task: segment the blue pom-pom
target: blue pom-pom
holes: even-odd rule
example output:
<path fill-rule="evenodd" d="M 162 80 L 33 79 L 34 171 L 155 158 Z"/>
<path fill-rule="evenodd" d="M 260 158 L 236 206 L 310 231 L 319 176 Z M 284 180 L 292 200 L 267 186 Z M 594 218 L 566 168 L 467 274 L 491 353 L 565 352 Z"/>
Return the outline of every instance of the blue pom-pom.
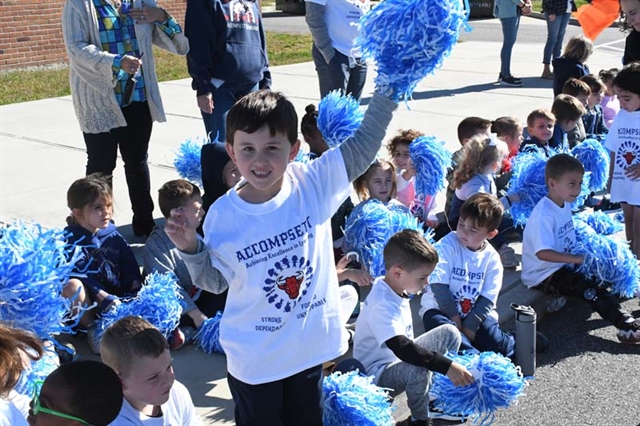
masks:
<path fill-rule="evenodd" d="M 46 348 L 43 353 L 43 355 L 39 360 L 31 361 L 28 367 L 22 372 L 17 384 L 15 385 L 14 390 L 18 393 L 23 395 L 32 396 L 36 393 L 39 393 L 42 383 L 46 378 L 50 374 L 59 367 L 59 359 L 57 353 L 51 348 Z"/>
<path fill-rule="evenodd" d="M 548 192 L 545 177 L 545 169 L 547 158 L 543 150 L 536 149 L 531 149 L 520 153 L 512 160 L 512 176 L 509 182 L 509 192 L 518 194 L 521 200 L 511 206 L 510 212 L 516 225 L 525 225 L 535 206 Z"/>
<path fill-rule="evenodd" d="M 446 187 L 446 176 L 447 172 L 452 166 L 452 154 L 445 148 L 444 143 L 433 136 L 420 136 L 410 143 L 409 149 L 412 162 L 416 171 L 416 193 L 433 196 Z"/>
<path fill-rule="evenodd" d="M 360 126 L 364 116 L 363 112 L 359 106 L 359 102 L 349 94 L 344 97 L 338 89 L 330 92 L 319 102 L 318 109 L 317 127 L 322 135 L 325 142 L 329 148 L 336 147 L 353 135 Z"/>
<path fill-rule="evenodd" d="M 614 220 L 618 222 L 619 223 L 625 223 L 625 219 L 624 214 L 622 211 L 620 211 L 614 214 Z"/>
<path fill-rule="evenodd" d="M 583 164 L 585 171 L 591 173 L 589 189 L 594 192 L 602 190 L 606 187 L 609 176 L 609 171 L 610 157 L 609 153 L 602 143 L 595 139 L 587 139 L 578 144 L 571 150 L 571 154 L 579 160 Z"/>
<path fill-rule="evenodd" d="M 385 268 L 382 253 L 386 244 L 393 234 L 405 229 L 413 229 L 424 235 L 424 231 L 419 220 L 409 213 L 406 208 L 398 203 L 390 202 L 388 207 L 375 198 L 362 203 L 355 208 L 346 220 L 344 231 L 347 244 L 355 250 L 360 256 L 364 265 L 373 277 L 384 276 Z M 427 238 L 431 238 L 430 233 Z"/>
<path fill-rule="evenodd" d="M 225 354 L 219 340 L 219 327 L 223 312 L 219 311 L 216 315 L 205 320 L 199 328 L 194 338 L 196 345 L 208 354 L 214 353 Z"/>
<path fill-rule="evenodd" d="M 98 343 L 108 327 L 120 319 L 129 316 L 135 316 L 143 318 L 160 330 L 167 339 L 178 324 L 183 310 L 186 305 L 180 294 L 176 276 L 169 272 L 161 274 L 155 272 L 146 276 L 145 283 L 136 296 L 128 300 L 123 300 L 122 303 L 114 304 L 95 322 L 96 330 L 96 338 Z"/>
<path fill-rule="evenodd" d="M 383 93 L 390 89 L 395 95 L 397 100 L 408 100 L 418 83 L 425 77 L 431 74 L 442 65 L 444 58 L 448 57 L 453 47 L 457 42 L 461 25 L 465 22 L 465 13 L 462 7 L 462 2 L 455 0 L 385 0 L 362 17 L 360 23 L 360 35 L 355 44 L 360 47 L 364 58 L 373 58 L 376 62 L 378 73 L 375 79 L 377 90 Z"/>
<path fill-rule="evenodd" d="M 610 235 L 621 231 L 624 229 L 623 225 L 616 221 L 608 214 L 602 211 L 598 211 L 588 214 L 582 214 L 578 216 L 581 219 L 597 233 L 601 235 Z M 574 222 L 574 228 L 575 226 L 575 220 Z"/>
<path fill-rule="evenodd" d="M 373 377 L 361 376 L 357 370 L 344 374 L 337 372 L 325 377 L 323 381 L 323 394 L 324 398 L 323 405 L 323 424 L 327 426 L 383 426 L 395 424 L 392 414 L 392 406 L 390 398 L 385 390 L 373 384 Z"/>
<path fill-rule="evenodd" d="M 62 297 L 62 291 L 64 286 L 70 278 L 76 264 L 82 256 L 82 251 L 66 244 L 67 234 L 61 229 L 46 229 L 38 224 L 28 224 L 20 222 L 14 222 L 0 229 L 0 321 L 11 323 L 13 327 L 31 331 L 43 340 L 51 339 L 58 347 L 57 341 L 51 337 L 62 333 L 74 333 L 73 328 L 79 320 L 82 310 L 70 315 L 72 300 Z"/>
<path fill-rule="evenodd" d="M 609 286 L 612 292 L 626 298 L 633 297 L 640 288 L 640 269 L 636 258 L 629 248 L 626 242 L 618 239 L 601 235 L 593 231 L 584 232 L 585 228 L 580 225 L 576 226 L 577 221 L 573 220 L 578 242 L 574 254 L 584 255 L 584 260 L 577 270 L 597 282 L 602 286 Z"/>
<path fill-rule="evenodd" d="M 303 164 L 307 164 L 311 161 L 309 153 L 305 152 L 301 149 L 300 149 L 297 154 L 295 158 L 294 157 L 293 162 L 298 162 Z"/>
<path fill-rule="evenodd" d="M 203 187 L 202 178 L 201 153 L 203 145 L 209 142 L 205 138 L 197 137 L 193 139 L 187 139 L 180 144 L 174 160 L 174 165 L 180 177 L 196 184 L 201 188 Z"/>
<path fill-rule="evenodd" d="M 592 191 L 590 190 L 591 172 L 584 172 L 583 179 L 581 185 L 581 190 L 575 201 L 571 203 L 572 211 L 577 211 L 582 207 Z"/>
<path fill-rule="evenodd" d="M 462 387 L 454 386 L 446 375 L 434 374 L 432 382 L 431 395 L 435 397 L 435 406 L 447 412 L 471 416 L 474 421 L 474 425 L 490 425 L 495 418 L 495 414 L 498 409 L 511 407 L 524 393 L 525 380 L 520 371 L 509 359 L 497 353 L 489 352 L 485 352 L 478 354 L 447 354 L 450 359 L 466 367 L 473 375 L 475 380 L 473 384 Z"/>

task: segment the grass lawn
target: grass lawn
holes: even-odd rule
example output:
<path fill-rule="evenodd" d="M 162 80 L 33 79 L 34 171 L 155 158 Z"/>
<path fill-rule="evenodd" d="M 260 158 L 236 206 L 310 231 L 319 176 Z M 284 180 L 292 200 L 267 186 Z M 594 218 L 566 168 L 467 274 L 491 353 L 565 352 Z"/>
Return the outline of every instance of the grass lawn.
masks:
<path fill-rule="evenodd" d="M 541 12 L 542 10 L 542 0 L 533 0 L 531 1 L 533 8 L 533 10 L 537 12 Z M 588 4 L 589 3 L 585 0 L 575 0 L 575 2 L 578 8 L 582 5 Z"/>
<path fill-rule="evenodd" d="M 70 91 L 68 81 L 68 68 L 61 69 L 41 69 L 37 70 L 8 72 L 0 73 L 0 105 L 15 103 L 68 95 Z M 269 53 L 270 65 L 274 66 L 311 61 L 311 48 L 312 42 L 311 35 L 287 34 L 267 32 L 267 44 Z M 155 62 L 159 81 L 175 80 L 189 77 L 187 70 L 185 58 L 172 54 L 160 49 L 154 48 Z"/>

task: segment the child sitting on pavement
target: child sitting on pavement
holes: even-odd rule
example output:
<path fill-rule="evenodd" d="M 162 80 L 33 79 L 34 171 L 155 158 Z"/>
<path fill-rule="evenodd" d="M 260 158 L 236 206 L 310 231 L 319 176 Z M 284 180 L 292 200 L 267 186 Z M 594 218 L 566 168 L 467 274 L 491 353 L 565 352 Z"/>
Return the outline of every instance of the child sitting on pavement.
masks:
<path fill-rule="evenodd" d="M 501 140 L 507 144 L 509 153 L 507 158 L 504 159 L 501 166 L 500 172 L 496 174 L 495 179 L 498 195 L 502 196 L 506 194 L 506 190 L 510 179 L 512 175 L 512 161 L 518 153 L 523 140 L 523 128 L 519 120 L 515 117 L 504 116 L 497 119 L 492 122 L 491 131 Z"/>
<path fill-rule="evenodd" d="M 582 105 L 585 109 L 585 116 L 587 112 L 588 102 L 591 92 L 589 85 L 581 80 L 575 78 L 571 78 L 567 80 L 562 89 L 563 94 L 575 97 Z M 570 148 L 574 147 L 579 143 L 585 140 L 587 135 L 583 121 L 582 119 L 576 121 L 574 128 L 567 130 L 567 140 Z M 557 133 L 561 129 L 555 129 Z"/>
<path fill-rule="evenodd" d="M 72 184 L 67 193 L 67 204 L 72 213 L 67 219 L 68 225 L 65 229 L 69 236 L 66 242 L 71 246 L 81 247 L 84 257 L 74 265 L 73 276 L 64 287 L 62 295 L 66 298 L 72 299 L 74 307 L 98 305 L 83 312 L 78 325 L 88 330 L 87 338 L 93 352 L 99 354 L 99 344 L 94 338 L 94 329 L 92 325 L 97 316 L 108 309 L 113 303 L 118 303 L 121 297 L 135 295 L 141 287 L 142 281 L 138 264 L 131 248 L 112 222 L 113 202 L 111 188 L 106 178 L 98 174 L 93 174 L 77 180 Z"/>
<path fill-rule="evenodd" d="M 610 128 L 615 116 L 620 111 L 620 104 L 613 87 L 613 81 L 619 71 L 616 67 L 608 70 L 601 70 L 599 73 L 599 77 L 605 86 L 605 90 L 600 104 L 602 108 L 606 127 Z"/>
<path fill-rule="evenodd" d="M 571 95 L 565 94 L 560 94 L 554 99 L 551 110 L 556 119 L 556 124 L 552 138 L 553 142 L 550 141 L 549 146 L 555 146 L 562 152 L 566 152 L 576 144 L 584 139 L 584 131 L 581 118 L 586 112 L 585 106 L 588 98 L 588 95 L 581 100 Z"/>
<path fill-rule="evenodd" d="M 330 220 L 334 212 L 351 193 L 350 182 L 363 173 L 375 158 L 397 104 L 378 92 L 374 93 L 361 125 L 353 136 L 308 164 L 292 162 L 299 150 L 298 121 L 294 106 L 280 92 L 258 91 L 244 97 L 231 108 L 228 116 L 227 151 L 243 177 L 242 181 L 210 207 L 204 223 L 205 244 L 197 240 L 195 231 L 175 209 L 166 225 L 167 234 L 181 251 L 195 285 L 216 293 L 225 290 L 207 278 L 212 269 L 219 268 L 229 283 L 229 292 L 225 312 L 220 323 L 220 342 L 227 355 L 228 381 L 235 405 L 236 425 L 271 424 L 322 424 L 321 391 L 322 363 L 342 355 L 348 348 L 342 317 L 339 312 L 338 278 L 332 256 L 326 256 L 332 249 Z"/>
<path fill-rule="evenodd" d="M 445 324 L 453 324 L 459 332 L 462 340 L 460 350 L 474 352 L 493 351 L 511 358 L 514 354 L 515 340 L 513 336 L 500 330 L 496 308 L 498 296 L 503 283 L 503 270 L 500 257 L 489 241 L 498 234 L 498 228 L 503 216 L 503 205 L 495 196 L 485 193 L 478 193 L 467 199 L 461 207 L 457 230 L 449 234 L 436 244 L 439 256 L 439 263 L 429 278 L 430 284 L 422 296 L 420 314 L 426 331 L 431 330 Z"/>
<path fill-rule="evenodd" d="M 552 155 L 550 149 L 560 149 L 564 150 L 568 149 L 568 145 L 566 141 L 560 145 L 555 145 L 555 141 L 552 139 L 556 122 L 556 117 L 550 110 L 541 108 L 533 111 L 527 116 L 527 136 L 524 140 L 520 148 L 521 153 L 527 150 L 531 147 L 536 147 L 543 150 L 548 157 Z"/>
<path fill-rule="evenodd" d="M 354 357 L 362 363 L 367 375 L 374 376 L 374 383 L 383 388 L 392 389 L 395 395 L 406 391 L 411 416 L 395 425 L 429 425 L 429 390 L 432 371 L 447 375 L 455 386 L 465 386 L 473 382 L 473 376 L 465 368 L 442 355 L 448 352 L 456 353 L 460 345 L 460 335 L 453 325 L 444 325 L 427 332 L 414 339 L 412 317 L 409 301 L 410 297 L 422 291 L 428 283 L 428 278 L 438 261 L 438 253 L 421 234 L 413 230 L 404 230 L 393 235 L 387 243 L 383 252 L 386 274 L 376 280 L 358 319 L 354 347 Z"/>
<path fill-rule="evenodd" d="M 503 159 L 508 156 L 508 148 L 505 142 L 494 138 L 474 137 L 466 145 L 464 158 L 454 176 L 453 185 L 455 189 L 454 199 L 449 213 L 450 223 L 457 225 L 463 203 L 476 193 L 486 193 L 497 196 L 497 189 L 494 179 L 494 174 L 500 169 Z M 515 228 L 513 220 L 509 213 L 500 217 L 499 225 L 495 228 L 499 231 L 490 242 L 498 252 L 503 266 L 507 268 L 516 268 L 519 264 L 513 249 L 509 245 L 508 234 L 520 235 L 520 228 Z M 518 202 L 520 197 L 516 194 L 508 194 L 500 198 L 500 202 L 504 205 L 504 209 L 508 210 L 514 202 Z"/>
<path fill-rule="evenodd" d="M 134 426 L 153 425 L 179 425 L 200 426 L 202 422 L 196 412 L 188 390 L 183 384 L 175 380 L 173 369 L 173 362 L 169 350 L 169 344 L 160 331 L 144 319 L 138 317 L 128 316 L 117 321 L 106 330 L 101 341 L 102 361 L 116 372 L 120 379 L 124 396 L 121 410 L 112 426 L 130 425 Z"/>
<path fill-rule="evenodd" d="M 118 376 L 109 366 L 97 361 L 88 360 L 68 363 L 61 366 L 49 374 L 42 385 L 40 392 L 35 395 L 32 401 L 28 419 L 30 425 L 46 425 L 67 426 L 86 425 L 105 426 L 111 423 L 118 415 L 123 404 L 123 390 Z"/>
<path fill-rule="evenodd" d="M 603 138 L 608 132 L 608 128 L 605 124 L 603 111 L 600 105 L 606 88 L 603 82 L 596 76 L 590 74 L 581 78 L 581 81 L 587 84 L 590 90 L 590 95 L 588 96 L 586 108 L 587 112 L 582 118 L 582 120 L 587 137 L 596 137 Z"/>
<path fill-rule="evenodd" d="M 181 258 L 178 250 L 168 237 L 163 229 L 156 228 L 147 239 L 143 252 L 143 267 L 145 275 L 153 272 L 162 273 L 171 272 L 176 276 L 180 291 L 186 306 L 183 310 L 180 326 L 174 330 L 170 339 L 171 350 L 175 350 L 192 341 L 196 331 L 206 319 L 213 316 L 219 311 L 223 311 L 226 299 L 226 293 L 216 295 L 199 289 L 193 285 L 187 268 Z M 159 189 L 158 204 L 166 220 L 170 215 L 171 210 L 179 209 L 183 212 L 185 219 L 193 226 L 198 227 L 204 215 L 200 193 L 200 189 L 186 180 L 180 179 L 167 182 Z M 218 279 L 224 280 L 220 273 Z"/>
<path fill-rule="evenodd" d="M 636 319 L 622 308 L 618 299 L 597 282 L 576 271 L 575 266 L 581 264 L 584 259 L 582 255 L 571 254 L 576 245 L 576 235 L 573 225 L 571 206 L 580 193 L 584 172 L 584 168 L 580 161 L 568 154 L 558 154 L 548 160 L 545 169 L 545 179 L 549 194 L 540 200 L 532 212 L 524 231 L 522 281 L 528 288 L 537 288 L 554 297 L 550 310 L 556 311 L 562 307 L 567 297 L 576 297 L 585 300 L 602 318 L 611 323 L 618 329 L 617 336 L 622 343 L 640 343 L 640 320 Z"/>

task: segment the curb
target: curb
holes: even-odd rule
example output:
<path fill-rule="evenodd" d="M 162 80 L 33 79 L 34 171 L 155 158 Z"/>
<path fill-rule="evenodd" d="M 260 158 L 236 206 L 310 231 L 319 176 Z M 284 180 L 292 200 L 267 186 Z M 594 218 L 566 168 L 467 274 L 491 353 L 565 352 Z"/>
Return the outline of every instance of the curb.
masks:
<path fill-rule="evenodd" d="M 534 11 L 530 14 L 526 16 L 528 17 L 541 20 L 546 20 L 544 13 L 540 12 L 536 12 Z M 575 12 L 574 12 L 569 20 L 569 25 L 577 26 L 581 26 L 578 20 L 573 16 Z M 619 28 L 620 24 L 618 20 L 616 20 L 608 27 L 613 28 Z"/>

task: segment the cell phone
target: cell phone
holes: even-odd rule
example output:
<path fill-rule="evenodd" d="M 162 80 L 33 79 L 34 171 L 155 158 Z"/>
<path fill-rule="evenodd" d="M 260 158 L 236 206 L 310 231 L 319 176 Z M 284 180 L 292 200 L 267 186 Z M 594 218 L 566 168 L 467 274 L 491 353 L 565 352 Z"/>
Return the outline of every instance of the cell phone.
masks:
<path fill-rule="evenodd" d="M 137 81 L 137 80 L 134 76 L 130 76 L 127 81 L 123 95 L 123 105 L 129 105 L 131 102 L 132 97 Z"/>

